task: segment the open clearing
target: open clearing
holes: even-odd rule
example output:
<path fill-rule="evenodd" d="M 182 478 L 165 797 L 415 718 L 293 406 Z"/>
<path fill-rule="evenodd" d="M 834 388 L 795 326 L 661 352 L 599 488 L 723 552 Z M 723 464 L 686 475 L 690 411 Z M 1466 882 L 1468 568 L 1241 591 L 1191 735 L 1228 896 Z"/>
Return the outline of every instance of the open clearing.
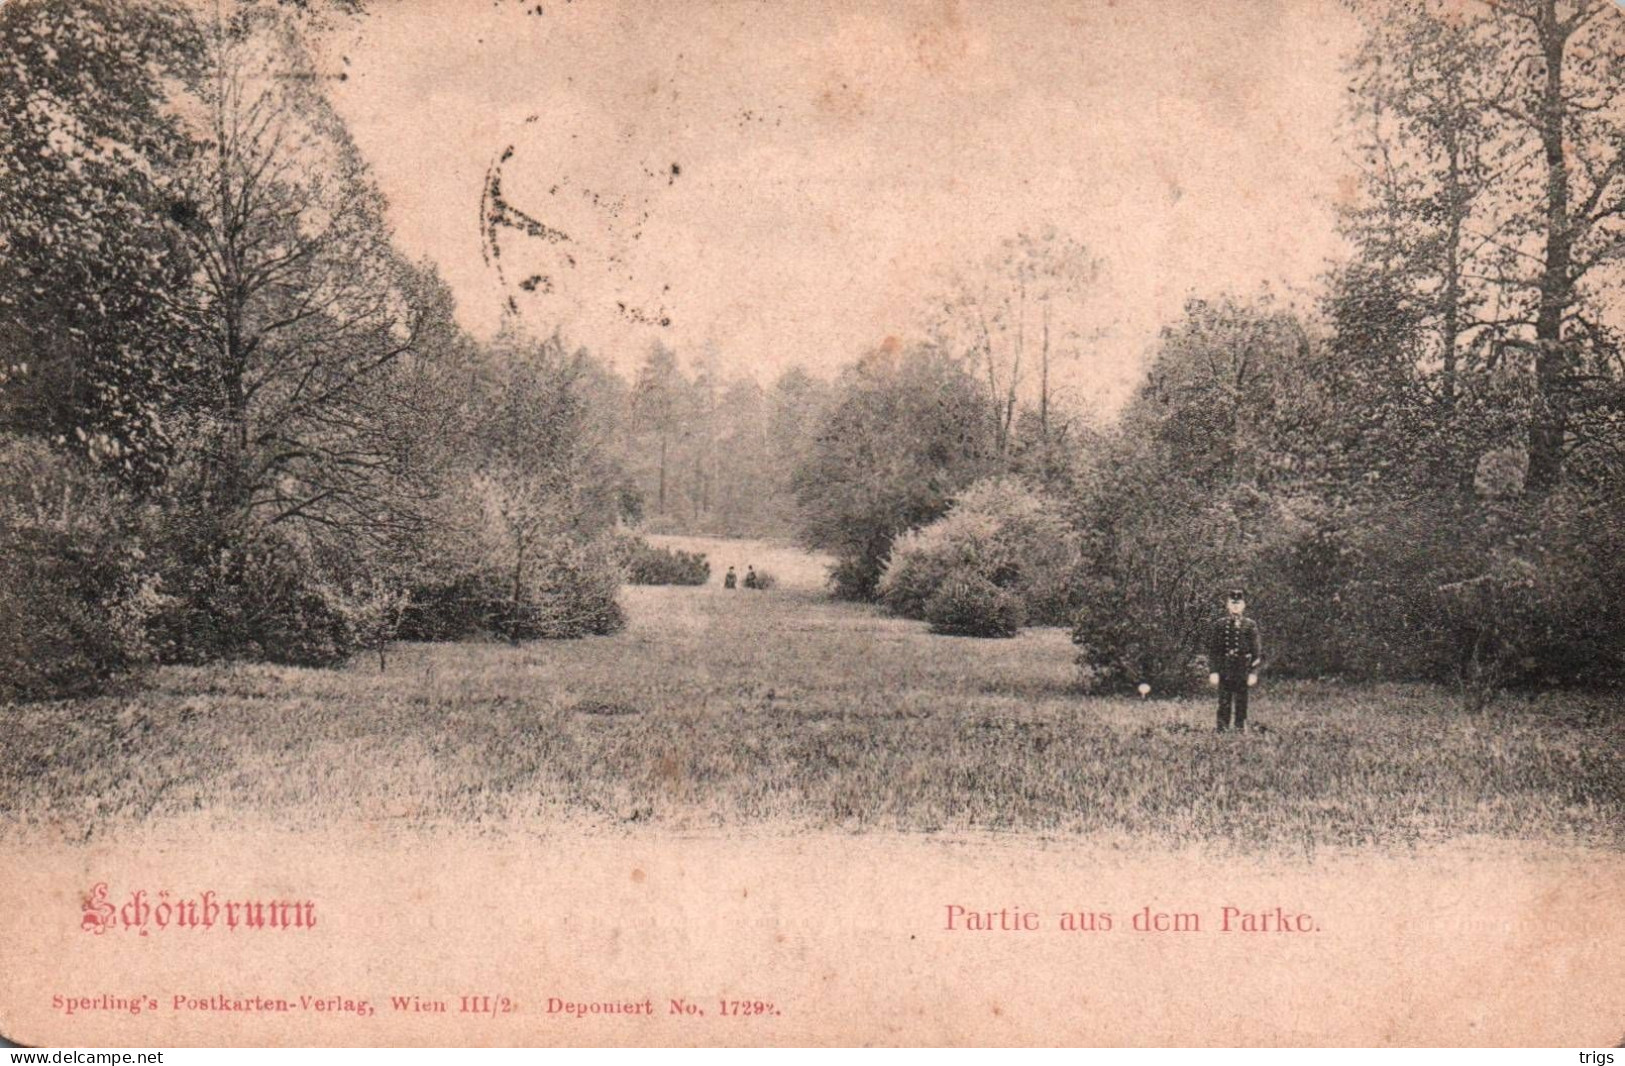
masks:
<path fill-rule="evenodd" d="M 625 588 L 626 632 L 582 641 L 397 646 L 384 673 L 367 657 L 335 672 L 248 664 L 159 670 L 140 692 L 7 708 L 0 800 L 13 834 L 78 841 L 177 817 L 226 826 L 246 819 L 296 830 L 365 822 L 506 832 L 589 826 L 919 832 L 1033 832 L 1157 846 L 1306 854 L 1320 847 L 1408 847 L 1484 837 L 1618 848 L 1625 840 L 1625 717 L 1618 696 L 1564 692 L 1507 698 L 1482 715 L 1466 716 L 1448 692 L 1430 687 L 1273 683 L 1260 689 L 1253 711 L 1265 734 L 1214 736 L 1209 701 L 1091 698 L 1078 694 L 1071 646 L 1063 630 L 1031 630 L 1007 642 L 930 636 L 923 625 L 822 597 L 813 561 L 772 545 L 737 544 L 726 554 L 776 573 L 782 586 L 768 593 L 722 590 L 719 577 L 730 560 L 712 550 L 713 582 L 701 588 Z"/>

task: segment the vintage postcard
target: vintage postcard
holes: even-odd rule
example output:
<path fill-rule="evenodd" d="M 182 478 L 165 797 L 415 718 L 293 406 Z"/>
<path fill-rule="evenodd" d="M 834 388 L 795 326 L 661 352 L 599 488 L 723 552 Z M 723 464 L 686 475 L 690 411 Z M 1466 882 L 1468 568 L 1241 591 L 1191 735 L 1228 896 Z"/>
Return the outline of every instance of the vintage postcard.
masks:
<path fill-rule="evenodd" d="M 671 0 L 2 0 L 0 44 L 0 1035 L 20 1046 L 553 1045 L 1619 1045 L 1625 1027 L 1625 12 L 1612 0 Z"/>

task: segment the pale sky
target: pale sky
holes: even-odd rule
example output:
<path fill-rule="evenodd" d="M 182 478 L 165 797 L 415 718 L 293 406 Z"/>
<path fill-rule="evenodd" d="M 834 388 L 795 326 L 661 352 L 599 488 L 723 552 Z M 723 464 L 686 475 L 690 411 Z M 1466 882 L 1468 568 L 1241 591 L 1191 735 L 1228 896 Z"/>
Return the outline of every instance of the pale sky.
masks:
<path fill-rule="evenodd" d="M 400 245 L 439 264 L 468 328 L 489 334 L 510 292 L 535 330 L 562 325 L 569 336 L 629 368 L 657 335 L 686 355 L 712 343 L 727 369 L 753 368 L 764 382 L 793 362 L 827 373 L 891 336 L 915 337 L 944 270 L 976 263 L 1004 237 L 1050 224 L 1090 246 L 1106 265 L 1093 311 L 1108 334 L 1072 370 L 1077 388 L 1110 406 L 1136 381 L 1155 333 L 1191 294 L 1318 291 L 1318 278 L 1338 249 L 1332 203 L 1351 188 L 1353 167 L 1336 134 L 1347 88 L 1339 66 L 1355 31 L 1337 2 L 1118 0 L 1067 3 L 949 0 L 808 3 L 734 0 L 622 3 L 599 0 L 509 0 L 405 0 L 374 4 L 359 33 L 329 42 L 349 63 L 333 95 L 387 194 Z M 558 244 L 505 232 L 504 285 L 482 255 L 480 204 L 486 170 L 512 145 L 502 176 L 507 201 L 570 239 Z M 527 293 L 516 284 L 537 274 L 548 280 Z"/>

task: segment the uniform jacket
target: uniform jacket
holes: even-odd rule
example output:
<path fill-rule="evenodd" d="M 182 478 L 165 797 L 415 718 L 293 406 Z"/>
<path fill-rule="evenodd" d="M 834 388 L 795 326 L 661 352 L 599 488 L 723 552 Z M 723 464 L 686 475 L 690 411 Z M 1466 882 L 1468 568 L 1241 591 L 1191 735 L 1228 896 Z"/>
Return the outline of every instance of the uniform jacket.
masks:
<path fill-rule="evenodd" d="M 1212 622 L 1208 646 L 1209 671 L 1220 674 L 1223 681 L 1245 681 L 1247 675 L 1255 670 L 1262 661 L 1258 624 L 1251 617 L 1226 615 Z"/>

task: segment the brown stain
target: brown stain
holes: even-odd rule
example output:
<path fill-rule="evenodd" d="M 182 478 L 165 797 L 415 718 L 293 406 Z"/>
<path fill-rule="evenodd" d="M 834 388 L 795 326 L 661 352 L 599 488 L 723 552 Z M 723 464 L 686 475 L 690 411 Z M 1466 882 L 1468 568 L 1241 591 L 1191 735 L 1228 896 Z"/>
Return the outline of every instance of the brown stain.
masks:
<path fill-rule="evenodd" d="M 1158 177 L 1165 185 L 1168 204 L 1176 204 L 1184 197 L 1184 190 L 1180 180 L 1178 166 L 1169 156 L 1159 152 L 1151 156 Z"/>
<path fill-rule="evenodd" d="M 880 344 L 880 350 L 885 353 L 890 354 L 895 354 L 900 350 L 901 346 L 900 339 L 894 334 L 888 334 Z"/>
<path fill-rule="evenodd" d="M 636 884 L 640 884 L 645 882 L 647 874 L 640 868 L 633 868 L 630 875 L 631 881 Z"/>
<path fill-rule="evenodd" d="M 1336 185 L 1336 201 L 1339 206 L 1347 207 L 1355 205 L 1359 198 L 1359 177 L 1355 174 L 1346 174 L 1338 177 Z"/>
<path fill-rule="evenodd" d="M 655 771 L 656 780 L 667 789 L 675 790 L 681 785 L 686 776 L 681 761 L 675 753 L 668 752 L 662 754 L 657 761 Z"/>
<path fill-rule="evenodd" d="M 870 111 L 866 95 L 846 77 L 832 70 L 821 81 L 814 97 L 814 107 L 820 114 L 839 121 L 851 123 L 866 117 Z"/>
<path fill-rule="evenodd" d="M 916 63 L 932 74 L 946 73 L 963 64 L 969 53 L 969 39 L 957 0 L 939 0 L 933 10 L 933 16 L 928 24 L 912 38 Z"/>

